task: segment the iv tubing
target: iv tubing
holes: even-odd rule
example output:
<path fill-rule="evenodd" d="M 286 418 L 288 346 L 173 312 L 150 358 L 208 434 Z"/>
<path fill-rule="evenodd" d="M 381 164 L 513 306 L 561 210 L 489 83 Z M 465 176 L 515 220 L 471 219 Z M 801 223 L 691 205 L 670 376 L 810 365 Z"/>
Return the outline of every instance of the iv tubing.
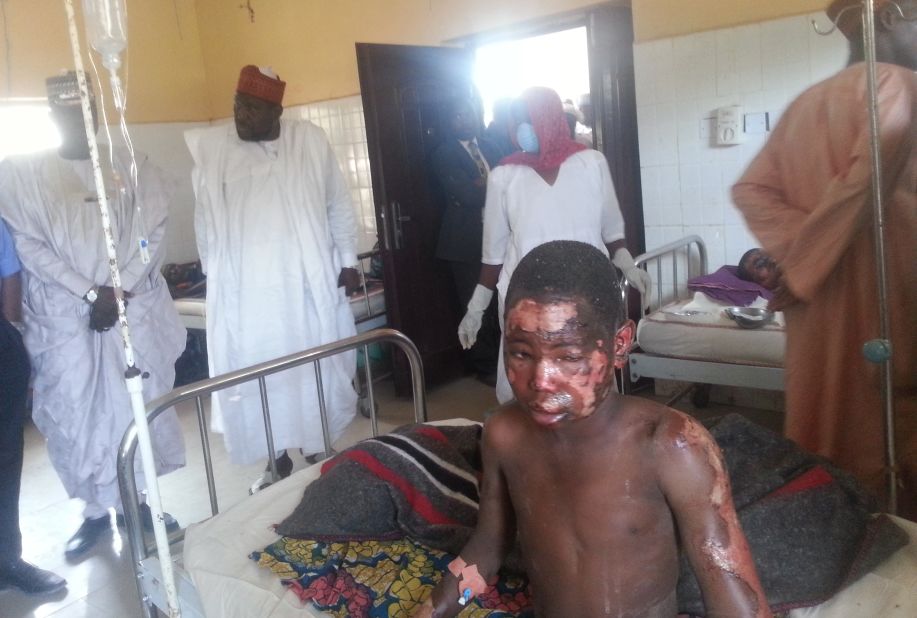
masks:
<path fill-rule="evenodd" d="M 100 212 L 115 295 L 127 369 L 125 375 L 137 429 L 142 464 L 148 492 L 148 499 L 153 517 L 153 528 L 169 609 L 169 618 L 179 618 L 181 614 L 179 607 L 172 562 L 164 521 L 156 471 L 143 397 L 141 372 L 136 368 L 125 307 L 116 250 L 112 234 L 107 195 L 101 170 L 86 81 L 80 50 L 79 41 L 72 0 L 64 0 L 68 21 L 70 39 L 79 86 L 84 122 L 91 156 Z"/>

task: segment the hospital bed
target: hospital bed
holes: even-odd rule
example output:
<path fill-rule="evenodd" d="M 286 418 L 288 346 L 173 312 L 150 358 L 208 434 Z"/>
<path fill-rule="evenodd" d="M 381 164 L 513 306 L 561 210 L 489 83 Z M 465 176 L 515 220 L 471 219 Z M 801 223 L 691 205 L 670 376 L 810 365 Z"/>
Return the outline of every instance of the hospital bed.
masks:
<path fill-rule="evenodd" d="M 203 400 L 212 393 L 248 382 L 258 382 L 270 461 L 275 459 L 271 435 L 269 399 L 266 376 L 308 364 L 314 366 L 318 393 L 322 393 L 322 372 L 319 360 L 352 350 L 362 350 L 365 355 L 371 345 L 385 343 L 398 347 L 408 358 L 413 389 L 414 419 L 418 424 L 426 420 L 425 394 L 420 354 L 412 342 L 400 332 L 390 329 L 376 329 L 352 337 L 178 388 L 147 405 L 147 418 L 150 423 L 163 412 L 183 402 L 194 401 L 200 436 L 212 517 L 204 529 L 234 530 L 229 536 L 239 535 L 240 539 L 268 531 L 267 524 L 246 529 L 251 523 L 259 520 L 239 513 L 264 512 L 270 523 L 276 523 L 295 506 L 276 499 L 277 483 L 247 499 L 224 516 L 220 514 Z M 135 473 L 135 455 L 137 447 L 137 429 L 132 422 L 122 440 L 118 457 L 118 479 L 124 507 L 126 529 L 143 616 L 155 617 L 157 608 L 168 614 L 168 607 L 160 562 L 154 544 L 144 538 Z M 181 557 L 181 548 L 187 546 L 184 528 L 169 535 L 169 544 L 174 549 L 173 563 L 182 616 L 196 618 L 205 616 L 201 598 Z M 332 452 L 324 401 L 320 395 L 318 400 L 325 451 Z M 250 570 L 245 562 L 249 553 L 264 546 L 256 544 L 241 553 L 241 561 L 234 563 L 231 556 L 225 556 L 228 564 L 244 573 Z M 374 402 L 372 367 L 366 362 L 362 368 L 370 402 Z M 369 410 L 373 437 L 379 434 L 375 406 Z M 320 463 L 290 477 L 286 480 L 301 478 L 304 471 L 318 476 Z M 247 587 L 230 586 L 226 593 L 228 600 L 235 594 L 242 594 Z M 266 583 L 264 575 L 254 568 L 251 573 L 258 582 Z M 253 616 L 245 612 L 232 614 L 219 611 L 218 616 Z M 296 502 L 301 495 L 301 486 L 292 492 Z"/>
<path fill-rule="evenodd" d="M 387 322 L 383 280 L 369 276 L 371 261 L 381 255 L 379 250 L 375 250 L 358 254 L 360 281 L 360 289 L 348 298 L 350 308 L 354 317 L 357 334 L 386 326 Z M 206 336 L 206 298 L 183 297 L 172 300 L 183 324 L 189 331 L 189 338 L 197 338 L 197 349 L 206 351 L 206 344 L 204 340 Z M 367 397 L 367 386 L 362 377 L 362 373 L 357 373 L 356 386 L 359 396 L 359 409 L 362 415 L 369 418 L 369 403 Z M 374 355 L 368 347 L 365 355 L 362 350 L 358 350 L 358 366 L 371 362 Z M 384 378 L 389 374 L 376 373 L 376 380 Z M 207 374 L 199 373 L 192 380 Z M 207 370 L 205 361 L 203 369 Z"/>
<path fill-rule="evenodd" d="M 266 376 L 349 350 L 384 342 L 397 346 L 408 355 L 414 390 L 414 414 L 416 423 L 426 420 L 425 397 L 420 357 L 414 345 L 401 333 L 388 329 L 381 329 L 177 389 L 146 406 L 150 422 L 164 411 L 183 402 L 195 402 L 212 517 L 169 535 L 181 611 L 184 618 L 231 618 L 324 616 L 316 608 L 302 602 L 274 573 L 249 558 L 252 552 L 260 551 L 280 538 L 271 528 L 290 514 L 300 501 L 304 487 L 320 475 L 321 462 L 297 472 L 221 512 L 216 492 L 203 401 L 212 392 L 250 381 L 258 382 L 266 423 L 269 416 Z M 857 615 L 899 618 L 917 616 L 917 523 L 895 520 L 909 535 L 910 543 L 845 590 L 818 606 L 794 610 L 789 618 L 835 618 Z M 135 482 L 136 428 L 131 424 L 122 440 L 118 462 L 119 483 L 124 502 L 128 542 L 143 616 L 151 618 L 168 609 L 160 562 L 154 545 L 144 537 Z M 378 433 L 375 414 L 371 414 L 373 435 Z M 456 418 L 447 424 L 466 424 L 471 422 Z M 326 448 L 330 448 L 327 432 L 322 422 Z M 320 368 L 316 368 L 317 382 L 321 384 Z M 367 374 L 367 383 L 372 385 L 372 376 Z M 324 409 L 320 406 L 321 417 L 325 419 Z"/>
<path fill-rule="evenodd" d="M 629 356 L 629 370 L 631 385 L 641 378 L 655 378 L 690 383 L 670 401 L 670 405 L 698 386 L 717 385 L 783 391 L 783 357 L 785 345 L 785 333 L 781 315 L 769 325 L 755 330 L 742 329 L 722 314 L 721 309 L 713 305 L 699 308 L 687 286 L 688 279 L 707 273 L 707 254 L 705 244 L 699 236 L 691 235 L 635 257 L 636 264 L 648 272 L 654 283 L 648 310 L 638 325 L 636 346 Z"/>
<path fill-rule="evenodd" d="M 358 334 L 386 325 L 386 311 L 384 293 L 384 286 L 382 280 L 368 276 L 367 264 L 381 253 L 377 250 L 358 254 L 358 260 L 360 267 L 361 289 L 348 299 L 355 321 Z M 186 298 L 175 299 L 174 304 L 184 325 L 187 329 L 202 332 L 206 331 L 206 307 L 204 298 Z"/>

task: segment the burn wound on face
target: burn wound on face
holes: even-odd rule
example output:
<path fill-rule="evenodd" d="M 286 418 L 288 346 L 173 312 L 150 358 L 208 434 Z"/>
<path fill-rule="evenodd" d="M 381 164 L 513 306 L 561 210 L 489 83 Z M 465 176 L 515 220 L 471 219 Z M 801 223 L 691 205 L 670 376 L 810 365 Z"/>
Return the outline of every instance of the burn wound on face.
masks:
<path fill-rule="evenodd" d="M 537 334 L 548 339 L 571 332 L 579 326 L 577 309 L 575 304 L 571 302 L 548 302 L 542 303 L 530 298 L 524 298 L 517 302 L 512 308 L 507 318 L 507 332 L 517 329 Z"/>

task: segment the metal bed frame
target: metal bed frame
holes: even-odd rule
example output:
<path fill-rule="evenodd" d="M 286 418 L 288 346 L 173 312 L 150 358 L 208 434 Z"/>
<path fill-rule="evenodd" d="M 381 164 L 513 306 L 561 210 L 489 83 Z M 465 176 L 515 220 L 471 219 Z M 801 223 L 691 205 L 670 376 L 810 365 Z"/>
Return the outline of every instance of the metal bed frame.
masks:
<path fill-rule="evenodd" d="M 212 515 L 219 513 L 203 397 L 216 391 L 247 382 L 258 381 L 266 433 L 266 438 L 273 479 L 278 480 L 272 434 L 266 376 L 312 362 L 315 371 L 320 416 L 326 455 L 332 452 L 324 398 L 321 366 L 318 360 L 360 348 L 368 358 L 368 346 L 375 343 L 390 343 L 401 349 L 408 357 L 412 380 L 415 423 L 426 422 L 426 406 L 421 357 L 414 343 L 401 332 L 391 329 L 377 329 L 348 338 L 178 388 L 147 404 L 147 419 L 150 424 L 162 413 L 182 402 L 195 401 Z M 169 613 L 161 566 L 154 544 L 147 544 L 144 538 L 135 473 L 135 455 L 138 444 L 137 428 L 132 421 L 125 433 L 120 446 L 117 465 L 118 479 L 124 510 L 126 529 L 143 617 L 156 618 L 158 608 Z M 189 618 L 203 618 L 204 614 L 196 591 L 188 573 L 178 565 L 173 564 L 182 615 Z M 374 402 L 372 369 L 367 361 L 363 369 L 369 400 Z M 169 535 L 169 544 L 173 547 L 184 541 L 184 528 Z M 369 409 L 373 437 L 378 435 L 376 408 L 373 404 Z"/>
<path fill-rule="evenodd" d="M 668 405 L 672 405 L 698 385 L 719 385 L 770 390 L 783 390 L 783 368 L 712 361 L 694 360 L 647 353 L 637 350 L 630 353 L 629 362 L 630 382 L 634 383 L 641 378 L 655 378 L 692 383 L 669 400 Z M 650 310 L 656 310 L 668 302 L 690 298 L 691 294 L 687 288 L 687 281 L 694 276 L 707 274 L 707 253 L 703 239 L 695 235 L 691 235 L 635 257 L 636 265 L 649 272 L 655 283 L 656 293 Z M 664 261 L 668 262 L 672 281 L 663 281 Z M 655 267 L 655 277 L 650 270 L 650 264 Z"/>

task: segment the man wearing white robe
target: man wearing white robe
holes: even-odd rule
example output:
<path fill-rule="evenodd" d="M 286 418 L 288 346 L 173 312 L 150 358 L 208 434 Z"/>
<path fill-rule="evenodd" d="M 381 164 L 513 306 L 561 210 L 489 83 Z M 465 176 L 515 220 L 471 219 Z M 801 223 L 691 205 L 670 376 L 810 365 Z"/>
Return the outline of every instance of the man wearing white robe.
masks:
<path fill-rule="evenodd" d="M 23 297 L 24 341 L 34 368 L 33 420 L 47 440 L 49 457 L 69 495 L 85 501 L 84 523 L 67 544 L 67 557 L 80 557 L 110 528 L 109 508 L 121 508 L 115 461 L 121 439 L 133 416 L 124 376 L 126 367 L 109 271 L 109 263 L 97 201 L 97 197 L 74 73 L 49 80 L 49 103 L 63 140 L 60 150 L 9 158 L 0 164 L 0 214 L 11 231 L 23 270 Z M 173 389 L 174 363 L 184 349 L 186 336 L 160 271 L 164 249 L 163 240 L 173 184 L 142 155 L 137 154 L 138 188 L 131 187 L 129 154 L 116 147 L 112 167 L 107 146 L 100 153 L 120 269 L 137 368 L 150 375 L 142 383 L 147 402 Z M 159 417 L 151 426 L 158 472 L 166 473 L 184 465 L 184 442 L 174 411 Z M 144 265 L 138 243 L 141 234 L 148 238 L 151 260 Z"/>
<path fill-rule="evenodd" d="M 269 72 L 250 65 L 241 71 L 234 107 L 235 124 L 186 132 L 186 141 L 195 163 L 192 176 L 196 197 L 195 229 L 200 256 L 208 279 L 206 309 L 208 352 L 211 375 L 217 375 L 355 335 L 355 323 L 342 284 L 349 290 L 358 284 L 355 219 L 347 185 L 323 131 L 308 121 L 280 121 L 284 83 Z M 266 377 L 275 451 L 298 448 L 306 455 L 325 451 L 313 367 L 309 365 Z M 258 384 L 251 383 L 219 392 L 212 398 L 214 429 L 221 430 L 232 462 L 249 465 L 268 455 Z M 356 355 L 350 351 L 321 361 L 322 381 L 331 440 L 337 439 L 354 416 L 357 397 L 352 385 Z M 285 453 L 286 466 L 277 458 L 282 477 L 292 464 Z"/>

